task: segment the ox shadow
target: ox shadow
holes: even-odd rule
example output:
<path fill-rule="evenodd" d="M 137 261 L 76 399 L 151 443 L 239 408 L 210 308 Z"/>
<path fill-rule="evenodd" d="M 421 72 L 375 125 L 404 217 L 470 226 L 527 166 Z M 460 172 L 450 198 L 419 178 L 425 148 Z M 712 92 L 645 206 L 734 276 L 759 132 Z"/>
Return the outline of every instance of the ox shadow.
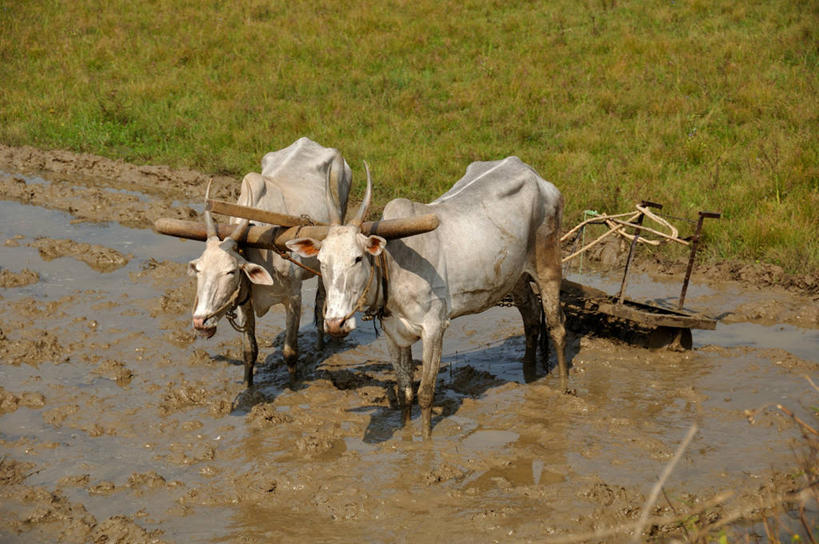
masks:
<path fill-rule="evenodd" d="M 370 344 L 376 337 L 372 334 L 355 333 L 348 337 L 340 339 L 325 335 L 324 348 L 316 350 L 316 344 L 318 332 L 314 325 L 310 323 L 300 328 L 298 335 L 299 354 L 295 375 L 291 375 L 283 358 L 282 351 L 286 334 L 283 329 L 272 340 L 260 339 L 259 343 L 263 345 L 265 350 L 272 348 L 263 359 L 258 360 L 255 366 L 254 384 L 237 394 L 232 404 L 232 415 L 245 415 L 256 405 L 272 401 L 284 391 L 298 391 L 309 387 L 309 382 L 327 376 L 319 369 L 323 361 L 337 353 L 342 353 L 357 346 Z M 244 364 L 242 360 L 224 355 L 217 355 L 211 359 L 243 368 Z M 239 374 L 236 379 L 241 380 L 243 375 Z M 237 338 L 237 343 L 242 342 Z"/>
<path fill-rule="evenodd" d="M 362 361 L 360 354 L 345 358 L 344 353 L 377 342 L 378 335 L 373 332 L 371 323 L 365 322 L 347 337 L 338 340 L 327 336 L 323 350 L 315 351 L 316 329 L 311 323 L 300 327 L 298 339 L 300 350 L 298 365 L 299 373 L 293 381 L 282 358 L 281 349 L 284 339 L 284 330 L 271 341 L 260 340 L 264 348 L 274 348 L 257 364 L 254 385 L 237 394 L 233 403 L 232 416 L 246 415 L 255 405 L 270 402 L 288 390 L 303 390 L 316 380 L 329 380 L 338 390 L 356 390 L 363 403 L 352 411 L 372 414 L 362 440 L 366 443 L 380 443 L 388 440 L 403 429 L 400 406 L 395 391 L 396 382 L 392 362 L 387 359 L 369 359 Z M 449 344 L 466 349 L 453 351 L 451 347 L 442 359 L 434 406 L 444 408 L 432 421 L 433 427 L 448 416 L 456 414 L 465 398 L 481 398 L 489 390 L 507 383 L 527 384 L 541 379 L 558 380 L 555 355 L 551 343 L 548 359 L 540 348 L 535 365 L 524 365 L 525 339 L 523 335 L 509 336 L 492 345 L 476 346 L 474 340 L 452 335 Z M 567 361 L 571 370 L 573 360 L 579 350 L 579 336 L 567 331 Z M 409 429 L 415 432 L 421 412 L 415 399 Z M 240 367 L 243 361 L 225 356 L 218 356 L 213 358 Z M 334 354 L 340 354 L 344 363 L 322 364 Z M 420 361 L 415 359 L 416 377 L 420 372 Z M 516 310 L 512 310 L 513 321 L 517 321 Z M 374 351 L 384 353 L 384 346 Z M 413 384 L 417 392 L 418 380 Z"/>
<path fill-rule="evenodd" d="M 479 399 L 489 391 L 508 383 L 528 384 L 543 379 L 558 380 L 557 375 L 556 359 L 552 350 L 546 361 L 541 352 L 534 364 L 524 364 L 525 338 L 521 335 L 510 337 L 494 346 L 451 355 L 443 358 L 436 388 L 434 406 L 442 408 L 441 413 L 432 417 L 432 429 L 444 419 L 457 413 L 466 398 Z M 366 400 L 373 400 L 371 404 L 353 408 L 354 412 L 369 413 L 371 418 L 362 438 L 365 443 L 381 443 L 404 431 L 401 419 L 401 412 L 395 389 L 396 385 L 392 363 L 388 361 L 369 360 L 364 363 L 342 369 L 319 370 L 322 376 L 330 380 L 339 389 L 367 389 L 368 393 L 360 395 Z M 415 398 L 412 410 L 412 419 L 407 428 L 406 438 L 419 429 L 420 409 Z M 571 362 L 579 350 L 579 339 L 570 333 L 567 337 L 567 358 L 571 369 Z M 421 361 L 414 359 L 416 370 L 420 369 Z M 412 385 L 417 392 L 419 383 L 416 379 Z M 381 394 L 371 393 L 375 390 L 381 389 Z"/>

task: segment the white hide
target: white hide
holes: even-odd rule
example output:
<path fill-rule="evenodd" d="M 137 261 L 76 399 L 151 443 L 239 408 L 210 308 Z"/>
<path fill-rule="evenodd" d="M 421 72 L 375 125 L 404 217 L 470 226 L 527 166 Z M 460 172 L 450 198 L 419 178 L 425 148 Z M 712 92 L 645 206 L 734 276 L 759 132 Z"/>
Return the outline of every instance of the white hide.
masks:
<path fill-rule="evenodd" d="M 238 285 L 241 271 L 251 279 L 251 293 L 255 314 L 262 317 L 273 304 L 284 303 L 289 307 L 300 303 L 301 282 L 312 274 L 280 257 L 272 251 L 247 247 L 245 254 L 246 260 L 239 255 L 230 241 L 218 242 L 214 240 L 207 243 L 204 254 L 190 265 L 189 272 L 197 276 L 197 302 L 194 311 L 194 321 L 215 311 L 228 300 Z M 306 215 L 318 222 L 328 222 L 330 217 L 325 196 L 328 170 L 338 153 L 335 149 L 323 147 L 307 138 L 301 138 L 286 148 L 265 154 L 262 160 L 262 173 L 247 173 L 242 182 L 238 204 L 264 210 L 297 216 Z M 350 167 L 342 160 L 343 170 L 338 177 L 339 213 L 344 216 L 352 175 Z M 215 327 L 218 315 L 201 324 L 203 328 Z M 267 272 L 266 276 L 251 268 L 256 264 Z M 313 259 L 307 266 L 317 267 L 318 263 Z M 240 220 L 232 219 L 234 224 Z"/>

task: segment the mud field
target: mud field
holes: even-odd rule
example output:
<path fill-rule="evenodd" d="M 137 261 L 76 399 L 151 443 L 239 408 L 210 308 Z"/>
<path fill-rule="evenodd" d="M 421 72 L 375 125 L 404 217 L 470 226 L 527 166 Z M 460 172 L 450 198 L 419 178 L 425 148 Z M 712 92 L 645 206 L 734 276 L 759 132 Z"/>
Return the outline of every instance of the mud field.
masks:
<path fill-rule="evenodd" d="M 806 534 L 795 506 L 765 510 L 783 495 L 805 488 L 805 442 L 799 427 L 777 404 L 816 428 L 819 393 L 806 377 L 819 384 L 819 291 L 816 278 L 791 278 L 774 267 L 711 266 L 695 274 L 685 305 L 720 319 L 716 331 L 694 331 L 692 351 L 648 350 L 584 330 L 570 333 L 571 396 L 558 392 L 558 379 L 540 366 L 537 379 L 526 384 L 521 363 L 525 343 L 517 310 L 498 307 L 479 315 L 455 320 L 447 333 L 433 417 L 433 441 L 422 442 L 416 406 L 411 427 L 401 429 L 386 346 L 368 322 L 343 341 L 331 341 L 321 353 L 314 350 L 315 330 L 310 322 L 316 280 L 306 283 L 300 340 L 303 380 L 291 385 L 279 349 L 285 321 L 280 306 L 258 321 L 260 348 L 256 387 L 247 391 L 242 383 L 240 336 L 223 321 L 212 340 L 196 339 L 189 322 L 195 282 L 185 274 L 185 263 L 200 254 L 203 244 L 156 235 L 149 227 L 157 217 L 196 218 L 206 176 L 159 167 L 137 167 L 96 157 L 0 147 L 0 542 L 447 542 L 571 542 L 598 531 L 589 541 L 624 542 L 628 530 L 603 538 L 604 530 L 635 522 L 650 491 L 693 423 L 699 429 L 666 483 L 641 539 L 661 541 L 694 537 L 698 530 L 732 521 L 728 533 L 749 541 L 766 540 L 766 528 L 783 535 Z M 662 300 L 678 294 L 682 265 L 645 262 L 630 281 L 628 295 L 639 300 Z M 568 277 L 613 292 L 620 278 L 601 274 Z M 217 196 L 231 199 L 239 183 L 220 177 Z M 818 506 L 810 501 L 802 516 L 817 532 Z"/>

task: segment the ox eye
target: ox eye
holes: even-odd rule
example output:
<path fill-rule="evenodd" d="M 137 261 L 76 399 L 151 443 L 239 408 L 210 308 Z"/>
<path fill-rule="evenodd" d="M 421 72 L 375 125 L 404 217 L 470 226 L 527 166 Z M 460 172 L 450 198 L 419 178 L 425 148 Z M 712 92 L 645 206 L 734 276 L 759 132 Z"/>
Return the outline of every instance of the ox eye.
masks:
<path fill-rule="evenodd" d="M 354 262 L 354 264 L 357 264 L 361 262 L 363 257 L 359 255 L 360 256 L 357 256 Z"/>
<path fill-rule="evenodd" d="M 226 274 L 231 275 L 235 275 L 237 271 L 238 270 L 234 269 L 227 272 L 226 273 Z"/>

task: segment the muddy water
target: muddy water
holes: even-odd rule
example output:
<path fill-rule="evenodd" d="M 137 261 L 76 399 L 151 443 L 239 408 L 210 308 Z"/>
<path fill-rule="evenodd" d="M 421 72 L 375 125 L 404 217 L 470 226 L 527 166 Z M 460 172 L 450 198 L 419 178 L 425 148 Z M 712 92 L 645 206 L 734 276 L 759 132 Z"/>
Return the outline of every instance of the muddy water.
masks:
<path fill-rule="evenodd" d="M 536 381 L 524 380 L 522 327 L 516 309 L 500 308 L 454 321 L 446 337 L 431 443 L 419 440 L 417 407 L 411 427 L 400 429 L 386 347 L 370 323 L 318 353 L 311 348 L 316 336 L 309 320 L 316 281 L 307 283 L 300 341 L 305 379 L 291 385 L 279 349 L 285 319 L 278 308 L 260 320 L 260 363 L 254 390 L 243 388 L 239 336 L 223 323 L 212 340 L 196 340 L 188 323 L 193 287 L 184 266 L 202 247 L 117 223 L 117 199 L 109 212 L 99 211 L 96 223 L 77 223 L 71 212 L 0 200 L 0 267 L 22 285 L 0 289 L 0 541 L 5 542 L 272 542 L 475 542 L 535 542 L 635 521 L 646 495 L 692 423 L 701 429 L 665 487 L 672 506 L 681 513 L 726 489 L 736 491 L 733 500 L 712 512 L 716 517 L 755 503 L 763 491 L 793 487 L 798 465 L 791 445 L 800 435 L 790 419 L 774 407 L 778 402 L 810 422 L 819 396 L 803 376 L 819 377 L 819 331 L 809 299 L 774 291 L 762 292 L 736 285 L 691 285 L 686 306 L 723 318 L 716 331 L 695 331 L 693 351 L 651 351 L 587 333 L 570 336 L 573 397 L 556 391 L 557 381 L 541 364 Z M 637 274 L 629 282 L 630 297 L 672 303 L 680 285 Z M 573 278 L 614 293 L 620 278 L 588 275 Z M 128 202 L 151 207 L 161 196 L 127 192 Z M 672 508 L 663 500 L 654 514 L 672 515 Z M 49 180 L 27 176 L 26 184 L 50 185 Z"/>

